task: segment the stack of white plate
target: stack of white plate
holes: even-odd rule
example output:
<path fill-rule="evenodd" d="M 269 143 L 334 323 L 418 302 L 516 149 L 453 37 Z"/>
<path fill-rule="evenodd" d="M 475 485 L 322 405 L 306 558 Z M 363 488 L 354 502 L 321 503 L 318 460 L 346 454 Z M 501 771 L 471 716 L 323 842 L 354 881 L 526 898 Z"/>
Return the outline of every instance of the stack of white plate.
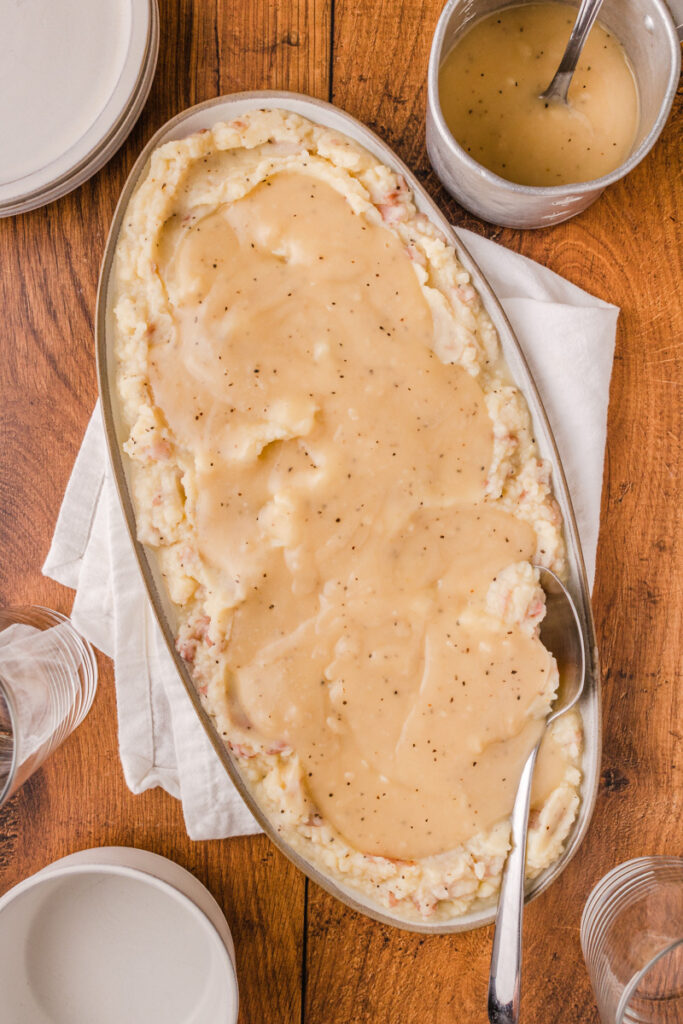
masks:
<path fill-rule="evenodd" d="M 157 0 L 3 0 L 0 4 L 0 216 L 8 216 L 42 206 L 76 188 L 103 166 L 125 140 L 141 111 L 150 90 L 158 55 L 159 23 Z"/>
<path fill-rule="evenodd" d="M 123 847 L 112 847 L 83 851 L 58 861 L 14 887 L 0 899 L 0 1020 L 5 1024 L 233 1024 L 237 1021 L 238 994 L 234 960 L 234 948 L 228 925 L 216 901 L 199 881 L 174 862 L 149 852 Z"/>

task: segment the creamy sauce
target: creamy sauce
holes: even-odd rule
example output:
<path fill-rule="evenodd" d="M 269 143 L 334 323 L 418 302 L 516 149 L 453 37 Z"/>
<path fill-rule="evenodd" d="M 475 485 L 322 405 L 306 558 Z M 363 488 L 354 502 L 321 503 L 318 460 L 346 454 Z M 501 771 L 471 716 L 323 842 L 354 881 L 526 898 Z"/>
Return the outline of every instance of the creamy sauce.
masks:
<path fill-rule="evenodd" d="M 443 364 L 432 352 L 432 316 L 404 246 L 393 233 L 361 216 L 332 187 L 302 173 L 278 173 L 236 202 L 220 205 L 186 224 L 179 216 L 167 221 L 159 243 L 159 269 L 175 319 L 174 341 L 150 346 L 150 379 L 154 398 L 178 442 L 180 460 L 191 458 L 197 475 L 196 531 L 203 560 L 234 596 L 227 651 L 226 685 L 237 721 L 274 744 L 290 744 L 302 759 L 308 791 L 320 811 L 357 849 L 373 854 L 414 859 L 450 849 L 509 815 L 522 764 L 543 728 L 528 712 L 549 681 L 553 660 L 537 639 L 484 613 L 486 590 L 502 568 L 531 557 L 536 543 L 532 526 L 483 500 L 494 440 L 480 385 L 460 366 Z M 533 803 L 540 804 L 563 776 L 561 752 L 545 741 Z"/>
<path fill-rule="evenodd" d="M 593 180 L 615 169 L 627 159 L 634 144 L 638 122 L 638 99 L 634 77 L 623 49 L 617 39 L 597 22 L 591 31 L 570 86 L 568 106 L 557 102 L 547 104 L 538 97 L 548 86 L 560 62 L 577 13 L 565 4 L 543 3 L 506 8 L 482 19 L 457 42 L 440 68 L 439 91 L 442 113 L 454 138 L 478 162 L 508 180 L 530 186 L 548 186 Z"/>

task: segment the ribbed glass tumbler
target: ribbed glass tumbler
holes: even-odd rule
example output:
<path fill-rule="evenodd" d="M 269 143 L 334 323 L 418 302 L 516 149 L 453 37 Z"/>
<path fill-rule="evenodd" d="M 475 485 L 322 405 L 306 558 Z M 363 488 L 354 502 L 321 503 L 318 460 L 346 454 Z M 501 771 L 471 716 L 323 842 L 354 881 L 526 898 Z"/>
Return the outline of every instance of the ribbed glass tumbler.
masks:
<path fill-rule="evenodd" d="M 35 606 L 0 609 L 0 807 L 81 722 L 92 705 L 97 683 L 97 666 L 91 646 L 76 631 L 64 615 L 46 608 Z"/>
<path fill-rule="evenodd" d="M 631 860 L 614 868 L 595 886 L 588 899 L 581 919 L 581 945 L 603 1024 L 683 1024 L 683 857 L 644 857 Z"/>

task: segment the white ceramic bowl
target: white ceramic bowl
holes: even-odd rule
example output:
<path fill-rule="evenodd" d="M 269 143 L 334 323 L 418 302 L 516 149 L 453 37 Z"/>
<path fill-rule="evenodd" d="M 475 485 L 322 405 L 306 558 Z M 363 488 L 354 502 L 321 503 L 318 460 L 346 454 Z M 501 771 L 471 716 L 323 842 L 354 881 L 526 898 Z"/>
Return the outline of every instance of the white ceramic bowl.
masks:
<path fill-rule="evenodd" d="M 236 1024 L 238 997 L 231 936 L 220 909 L 206 889 L 183 869 L 156 855 L 118 847 L 80 853 L 59 861 L 14 887 L 0 899 L 0 1018 L 6 1024 Z"/>

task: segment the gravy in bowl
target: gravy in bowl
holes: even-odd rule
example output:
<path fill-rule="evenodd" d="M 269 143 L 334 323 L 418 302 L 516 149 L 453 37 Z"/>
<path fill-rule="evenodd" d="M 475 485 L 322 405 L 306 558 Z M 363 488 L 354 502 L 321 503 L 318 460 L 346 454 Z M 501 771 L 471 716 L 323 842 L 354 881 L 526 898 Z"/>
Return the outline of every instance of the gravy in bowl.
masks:
<path fill-rule="evenodd" d="M 439 97 L 444 118 L 452 135 L 474 160 L 505 179 L 524 185 L 545 187 L 594 180 L 621 166 L 632 150 L 638 125 L 639 107 L 635 79 L 622 45 L 600 22 L 594 25 L 582 53 L 569 90 L 568 104 L 541 99 L 559 64 L 575 19 L 575 9 L 560 3 L 537 3 L 505 8 L 480 20 L 457 41 L 440 66 Z"/>

